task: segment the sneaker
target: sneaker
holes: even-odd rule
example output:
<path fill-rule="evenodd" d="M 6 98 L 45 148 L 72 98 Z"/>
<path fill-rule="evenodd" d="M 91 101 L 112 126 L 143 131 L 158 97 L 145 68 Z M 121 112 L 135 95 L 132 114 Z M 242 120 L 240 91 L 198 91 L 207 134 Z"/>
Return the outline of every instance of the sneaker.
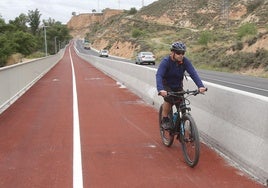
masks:
<path fill-rule="evenodd" d="M 172 129 L 172 125 L 168 117 L 164 117 L 162 120 L 162 127 L 166 130 L 171 130 Z"/>

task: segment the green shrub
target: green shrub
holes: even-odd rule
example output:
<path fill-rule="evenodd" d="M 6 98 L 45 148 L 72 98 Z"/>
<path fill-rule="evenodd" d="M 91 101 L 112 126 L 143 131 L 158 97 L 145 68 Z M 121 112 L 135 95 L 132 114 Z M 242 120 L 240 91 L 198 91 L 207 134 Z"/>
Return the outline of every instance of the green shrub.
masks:
<path fill-rule="evenodd" d="M 201 33 L 198 40 L 198 43 L 202 45 L 206 45 L 207 47 L 208 43 L 212 40 L 213 36 L 212 35 L 209 31 L 205 31 Z"/>
<path fill-rule="evenodd" d="M 132 37 L 137 38 L 145 34 L 145 32 L 141 30 L 135 28 L 135 29 L 132 30 Z"/>
<path fill-rule="evenodd" d="M 228 68 L 230 70 L 238 71 L 238 70 L 250 68 L 255 68 L 264 67 L 264 68 L 268 67 L 268 51 L 267 51 L 263 49 L 259 49 L 255 52 L 257 53 L 251 53 L 239 52 L 232 55 L 225 56 L 225 57 L 220 59 L 220 61 L 219 66 Z"/>
<path fill-rule="evenodd" d="M 137 9 L 135 8 L 131 8 L 128 14 L 133 15 L 137 13 Z"/>
<path fill-rule="evenodd" d="M 237 41 L 235 45 L 232 46 L 232 50 L 234 51 L 238 50 L 242 50 L 243 48 L 243 43 L 241 41 Z"/>
<path fill-rule="evenodd" d="M 247 23 L 239 27 L 237 36 L 239 40 L 240 38 L 240 40 L 245 36 L 252 35 L 256 35 L 257 33 L 257 29 L 255 25 L 256 24 L 251 23 Z"/>
<path fill-rule="evenodd" d="M 30 55 L 26 56 L 26 58 L 32 59 L 36 58 L 40 58 L 45 56 L 45 53 L 40 51 L 36 51 L 38 52 L 35 52 Z"/>
<path fill-rule="evenodd" d="M 261 65 L 265 66 L 263 67 L 268 67 L 268 51 L 267 51 L 263 49 L 258 49 L 256 52 L 254 62 L 256 64 L 253 64 L 257 67 Z"/>

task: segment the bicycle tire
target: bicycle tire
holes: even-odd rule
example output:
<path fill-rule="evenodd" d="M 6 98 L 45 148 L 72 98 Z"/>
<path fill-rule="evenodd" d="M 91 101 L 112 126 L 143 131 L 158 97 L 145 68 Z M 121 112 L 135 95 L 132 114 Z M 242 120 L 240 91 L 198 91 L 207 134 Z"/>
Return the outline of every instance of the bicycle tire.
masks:
<path fill-rule="evenodd" d="M 171 136 L 170 131 L 164 129 L 161 124 L 162 116 L 162 106 L 161 104 L 159 111 L 159 124 L 160 134 L 162 142 L 165 146 L 170 147 L 173 143 L 174 139 L 174 135 L 172 135 Z M 169 117 L 172 121 L 171 116 L 172 118 L 172 110 L 169 114 Z"/>
<path fill-rule="evenodd" d="M 180 134 L 180 137 L 182 148 L 183 153 L 185 161 L 186 162 L 188 166 L 192 167 L 192 168 L 197 165 L 199 160 L 200 154 L 200 143 L 198 130 L 194 120 L 190 114 L 188 113 L 187 113 L 182 116 L 183 130 Z"/>

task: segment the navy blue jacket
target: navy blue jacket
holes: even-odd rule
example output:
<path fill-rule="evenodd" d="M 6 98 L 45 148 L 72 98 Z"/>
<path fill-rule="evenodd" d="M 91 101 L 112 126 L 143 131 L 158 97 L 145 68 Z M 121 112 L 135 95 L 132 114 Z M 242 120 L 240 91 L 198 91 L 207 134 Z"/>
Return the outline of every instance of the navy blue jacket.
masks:
<path fill-rule="evenodd" d="M 165 56 L 162 60 L 157 71 L 156 76 L 157 87 L 158 93 L 160 90 L 164 90 L 164 85 L 169 86 L 172 90 L 181 89 L 183 88 L 183 84 L 184 72 L 187 71 L 197 86 L 199 88 L 204 86 L 195 69 L 190 61 L 190 60 L 185 57 L 183 57 L 183 62 L 182 64 L 178 64 L 178 62 L 173 61 L 170 56 Z"/>

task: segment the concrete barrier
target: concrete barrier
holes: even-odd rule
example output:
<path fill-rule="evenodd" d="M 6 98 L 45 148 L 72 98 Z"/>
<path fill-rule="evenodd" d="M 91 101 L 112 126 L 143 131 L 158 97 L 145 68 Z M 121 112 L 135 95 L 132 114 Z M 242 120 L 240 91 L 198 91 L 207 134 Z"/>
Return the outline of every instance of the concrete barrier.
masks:
<path fill-rule="evenodd" d="M 61 50 L 58 54 L 23 63 L 24 62 L 10 66 L 0 68 L 0 89 L 1 93 L 0 98 L 0 114 L 6 109 L 24 93 L 38 80 L 54 66 L 62 57 L 64 53 L 64 50 Z"/>
<path fill-rule="evenodd" d="M 268 165 L 267 161 L 268 149 L 268 98 L 250 93 L 237 90 L 205 82 L 206 86 L 209 87 L 209 92 L 207 92 L 206 97 L 192 97 L 191 101 L 193 105 L 193 110 L 192 114 L 197 122 L 202 138 L 205 142 L 224 155 L 224 157 L 236 166 L 261 182 L 265 184 L 267 183 L 268 173 Z M 193 81 L 189 84 L 193 85 Z"/>
<path fill-rule="evenodd" d="M 205 83 L 209 90 L 205 96 L 200 95 L 191 98 L 192 114 L 198 126 L 202 140 L 213 148 L 218 151 L 230 161 L 234 165 L 244 171 L 263 184 L 267 184 L 268 174 L 268 165 L 267 161 L 268 151 L 268 97 L 264 97 L 206 82 Z M 124 62 L 89 55 L 81 54 L 77 51 L 78 55 L 105 73 L 124 85 L 157 109 L 158 109 L 162 102 L 162 98 L 157 95 L 155 80 L 156 69 Z M 191 89 L 195 89 L 196 87 L 190 78 L 184 84 L 185 88 Z"/>

